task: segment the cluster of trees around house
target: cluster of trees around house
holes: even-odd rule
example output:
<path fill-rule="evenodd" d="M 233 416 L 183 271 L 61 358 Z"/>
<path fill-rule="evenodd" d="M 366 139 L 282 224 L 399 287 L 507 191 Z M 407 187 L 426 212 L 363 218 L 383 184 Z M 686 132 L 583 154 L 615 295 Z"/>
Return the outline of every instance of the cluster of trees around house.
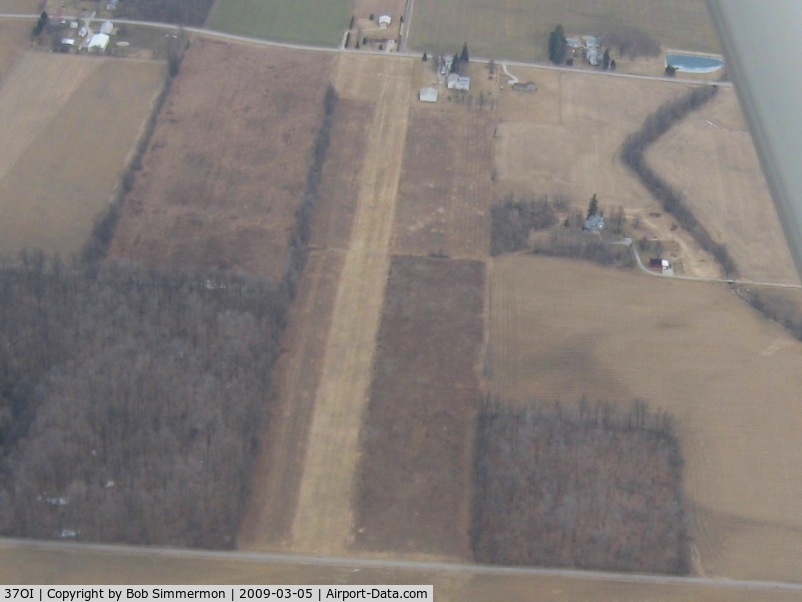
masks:
<path fill-rule="evenodd" d="M 31 33 L 32 37 L 37 37 L 43 32 L 49 21 L 48 13 L 46 11 L 42 11 L 38 20 Z"/>
<path fill-rule="evenodd" d="M 634 171 L 642 183 L 662 205 L 664 210 L 674 216 L 682 227 L 686 229 L 703 249 L 713 255 L 729 277 L 737 276 L 737 266 L 724 244 L 716 242 L 705 227 L 699 222 L 688 205 L 683 194 L 672 186 L 654 171 L 648 164 L 645 157 L 645 151 L 675 124 L 691 112 L 707 103 L 718 91 L 717 86 L 697 86 L 684 95 L 668 101 L 646 118 L 640 130 L 628 136 L 622 148 L 621 158 L 627 166 Z"/>
<path fill-rule="evenodd" d="M 66 266 L 56 258 L 49 262 L 42 254 L 23 254 L 18 265 L 0 265 L 0 408 L 0 534 L 42 538 L 75 537 L 88 540 L 201 547 L 233 547 L 271 395 L 271 376 L 288 308 L 306 259 L 312 218 L 338 100 L 332 87 L 324 96 L 324 116 L 313 145 L 306 186 L 290 237 L 288 266 L 280 283 L 213 271 L 167 271 L 149 270 L 103 259 L 116 224 L 117 205 L 98 222 L 81 258 Z"/>
<path fill-rule="evenodd" d="M 271 369 L 277 355 L 288 300 L 279 284 L 214 272 L 163 272 L 110 263 L 88 269 L 86 264 L 66 265 L 38 254 L 24 254 L 20 264 L 0 266 L 0 402 L 2 458 L 0 462 L 0 531 L 3 535 L 44 538 L 76 536 L 88 540 L 205 547 L 232 547 L 247 494 L 271 389 Z"/>
<path fill-rule="evenodd" d="M 533 239 L 530 251 L 535 254 L 557 257 L 563 257 L 579 259 L 590 261 L 606 266 L 634 267 L 635 260 L 630 250 L 624 245 L 611 243 L 602 239 L 598 236 L 585 233 L 576 229 L 560 228 L 549 232 L 547 237 Z"/>
<path fill-rule="evenodd" d="M 198 26 L 203 25 L 215 0 L 126 0 L 118 5 L 116 17 L 121 18 L 173 23 Z"/>
<path fill-rule="evenodd" d="M 658 56 L 661 51 L 661 46 L 659 41 L 653 36 L 647 32 L 636 28 L 620 25 L 604 32 L 602 35 L 605 45 L 615 49 L 619 57 L 628 56 L 631 61 L 640 56 Z"/>
<path fill-rule="evenodd" d="M 689 547 L 681 481 L 682 457 L 669 414 L 649 411 L 646 402 L 635 400 L 628 411 L 618 411 L 609 403 L 581 401 L 576 409 L 534 403 L 526 406 L 506 404 L 493 400 L 486 402 L 479 416 L 475 459 L 472 544 L 477 561 L 497 564 L 553 566 L 622 571 L 685 574 L 689 571 Z"/>
<path fill-rule="evenodd" d="M 545 195 L 539 198 L 524 197 L 517 200 L 510 194 L 504 202 L 491 208 L 491 254 L 496 255 L 527 250 L 533 253 L 550 256 L 567 257 L 589 260 L 604 265 L 634 266 L 634 259 L 626 246 L 610 244 L 608 239 L 582 232 L 585 217 L 580 211 L 572 210 L 569 201 L 564 198 L 550 199 Z M 622 234 L 626 220 L 623 208 L 619 206 L 611 210 L 606 221 L 607 231 L 613 234 Z M 589 203 L 587 216 L 603 214 L 595 193 Z M 562 228 L 554 228 L 558 223 L 558 213 L 569 213 L 564 219 Z M 547 234 L 542 231 L 552 229 Z"/>
<path fill-rule="evenodd" d="M 555 64 L 561 64 L 564 62 L 566 55 L 566 39 L 564 33 L 564 29 L 562 25 L 557 25 L 555 29 L 549 34 L 548 49 L 548 55 L 551 62 Z"/>
<path fill-rule="evenodd" d="M 601 65 L 603 69 L 615 70 L 616 64 L 610 53 L 611 48 L 615 49 L 619 57 L 627 56 L 631 61 L 640 56 L 656 56 L 660 54 L 661 50 L 660 42 L 648 32 L 635 28 L 623 26 L 619 26 L 605 31 L 602 35 L 606 48 L 603 54 Z M 563 25 L 559 25 L 549 34 L 548 49 L 549 60 L 555 64 L 573 64 L 572 58 L 567 58 L 566 40 Z"/>

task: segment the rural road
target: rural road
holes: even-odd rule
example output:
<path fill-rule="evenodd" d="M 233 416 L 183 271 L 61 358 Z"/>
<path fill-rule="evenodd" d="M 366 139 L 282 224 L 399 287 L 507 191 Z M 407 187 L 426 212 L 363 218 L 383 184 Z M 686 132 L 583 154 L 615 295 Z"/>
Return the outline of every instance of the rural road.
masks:
<path fill-rule="evenodd" d="M 664 275 L 651 270 L 644 265 L 636 246 L 629 238 L 623 241 L 617 242 L 612 244 L 621 244 L 631 247 L 638 266 L 642 271 L 652 276 L 663 278 L 671 278 L 680 280 L 715 283 L 723 283 L 733 285 L 755 286 L 788 289 L 802 289 L 802 285 L 798 284 L 769 282 L 761 281 L 734 279 L 702 277 L 695 276 L 675 275 Z"/>
<path fill-rule="evenodd" d="M 355 50 L 338 47 L 326 47 L 304 44 L 288 43 L 232 34 L 201 27 L 179 26 L 175 24 L 124 19 L 104 19 L 116 24 L 144 26 L 173 30 L 182 29 L 187 32 L 231 41 L 291 49 L 331 53 L 332 52 L 348 52 L 415 58 L 420 56 L 421 52 L 410 52 L 406 50 L 406 40 L 409 24 L 405 15 L 406 34 L 402 38 L 403 51 L 393 52 L 386 52 L 366 50 Z M 658 81 L 682 84 L 732 86 L 732 82 L 724 81 L 702 81 L 673 77 L 640 75 L 574 67 L 557 66 L 549 64 L 514 61 L 498 58 L 496 62 L 502 61 L 511 66 L 526 67 L 573 73 L 580 73 L 599 76 Z M 36 22 L 40 15 L 24 14 L 0 13 L 0 19 L 24 19 Z M 488 63 L 491 59 L 479 57 L 471 57 L 471 63 Z M 85 19 L 81 17 L 64 15 L 64 19 Z M 409 0 L 408 8 L 411 16 L 413 0 Z"/>
<path fill-rule="evenodd" d="M 355 572 L 365 569 L 408 571 L 424 571 L 451 574 L 503 576 L 540 576 L 605 583 L 623 583 L 653 585 L 710 586 L 736 590 L 788 592 L 802 592 L 802 583 L 701 577 L 684 577 L 562 569 L 510 567 L 434 561 L 391 560 L 374 558 L 285 554 L 262 552 L 240 552 L 189 550 L 171 548 L 97 544 L 9 539 L 0 539 L 0 555 L 5 547 L 12 552 L 16 549 L 39 550 L 53 552 L 91 552 L 120 558 L 145 555 L 154 559 L 159 558 L 181 560 L 204 559 L 287 564 L 298 566 L 316 566 L 345 568 Z M 18 584 L 28 582 L 24 575 L 16 575 Z M 8 578 L 0 566 L 0 579 Z M 40 577 L 37 583 L 44 582 Z"/>
<path fill-rule="evenodd" d="M 406 53 L 407 47 L 407 42 L 412 21 L 411 21 L 414 5 L 414 0 L 406 0 L 404 12 L 401 36 L 401 40 L 399 46 L 399 52 Z"/>

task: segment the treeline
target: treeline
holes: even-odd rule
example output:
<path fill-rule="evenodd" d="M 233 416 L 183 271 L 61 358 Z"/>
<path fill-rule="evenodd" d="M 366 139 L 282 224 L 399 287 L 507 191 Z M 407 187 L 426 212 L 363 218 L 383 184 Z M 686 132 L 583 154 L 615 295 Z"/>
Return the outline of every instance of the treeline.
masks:
<path fill-rule="evenodd" d="M 606 266 L 634 267 L 635 263 L 632 253 L 625 245 L 611 243 L 594 234 L 575 229 L 559 228 L 548 233 L 548 237 L 534 239 L 530 248 L 532 253 L 556 257 L 563 257 L 587 260 Z"/>
<path fill-rule="evenodd" d="M 215 0 L 125 0 L 118 5 L 116 16 L 122 18 L 199 26 L 203 25 Z"/>
<path fill-rule="evenodd" d="M 548 196 L 542 196 L 538 198 L 522 198 L 517 200 L 511 195 L 505 198 L 504 203 L 491 207 L 491 255 L 515 252 L 529 248 L 529 241 L 532 232 L 549 228 L 555 225 L 558 221 L 556 204 L 549 200 Z M 568 210 L 567 203 L 560 202 L 560 209 Z"/>
<path fill-rule="evenodd" d="M 168 67 L 164 82 L 130 159 L 122 171 L 108 208 L 96 218 L 91 233 L 81 250 L 80 256 L 83 263 L 96 264 L 105 258 L 112 240 L 125 197 L 134 187 L 137 172 L 143 168 L 142 160 L 148 148 L 159 117 L 172 87 L 172 80 L 178 75 L 184 55 L 189 46 L 189 41 L 186 33 L 182 31 L 174 38 L 168 38 L 167 57 Z"/>
<path fill-rule="evenodd" d="M 208 547 L 231 547 L 247 495 L 252 467 L 264 424 L 266 404 L 271 392 L 271 370 L 277 354 L 287 306 L 278 285 L 217 272 L 166 272 L 108 263 L 91 269 L 45 260 L 42 255 L 24 255 L 21 265 L 0 267 L 0 389 L 3 403 L 2 458 L 0 462 L 0 530 L 3 535 L 45 538 L 78 537 L 86 540 Z"/>
<path fill-rule="evenodd" d="M 736 277 L 737 267 L 725 245 L 714 241 L 707 229 L 699 222 L 688 205 L 683 194 L 658 175 L 647 163 L 645 156 L 646 149 L 683 118 L 692 111 L 702 106 L 718 92 L 717 86 L 698 86 L 683 96 L 666 102 L 654 113 L 648 116 L 640 130 L 628 137 L 623 146 L 621 155 L 624 163 L 636 173 L 642 183 L 662 205 L 665 211 L 672 213 L 682 227 L 686 229 L 701 247 L 715 258 L 729 277 Z"/>
<path fill-rule="evenodd" d="M 768 318 L 780 324 L 791 334 L 796 338 L 802 341 L 802 301 L 799 290 L 792 290 L 753 288 L 742 286 L 733 287 L 737 294 L 754 308 Z"/>
<path fill-rule="evenodd" d="M 635 400 L 628 411 L 622 412 L 607 403 L 581 401 L 575 409 L 539 404 L 516 406 L 494 400 L 486 401 L 479 416 L 475 457 L 475 486 L 471 540 L 477 561 L 509 565 L 530 565 L 675 574 L 686 574 L 689 569 L 689 548 L 681 482 L 682 460 L 671 417 L 663 412 L 651 412 L 644 401 Z"/>
<path fill-rule="evenodd" d="M 308 247 L 313 215 L 319 199 L 320 187 L 322 172 L 330 142 L 332 128 L 334 124 L 339 98 L 333 86 L 329 85 L 325 93 L 323 101 L 323 114 L 322 121 L 318 128 L 313 145 L 309 169 L 307 173 L 306 185 L 300 205 L 296 212 L 294 228 L 290 236 L 287 266 L 283 278 L 284 285 L 290 297 L 294 297 L 297 289 L 297 282 L 305 266 L 308 254 Z"/>

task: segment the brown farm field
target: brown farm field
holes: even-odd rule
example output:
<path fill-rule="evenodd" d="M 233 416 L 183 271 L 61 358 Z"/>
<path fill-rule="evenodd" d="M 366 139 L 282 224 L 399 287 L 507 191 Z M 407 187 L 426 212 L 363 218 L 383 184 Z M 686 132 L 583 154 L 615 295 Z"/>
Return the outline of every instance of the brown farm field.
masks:
<path fill-rule="evenodd" d="M 494 195 L 497 202 L 507 194 L 564 197 L 578 210 L 584 210 L 592 194 L 596 194 L 603 210 L 622 206 L 629 218 L 637 218 L 640 226 L 632 231 L 632 237 L 671 241 L 674 254 L 671 258 L 679 271 L 687 274 L 716 277 L 721 274 L 718 265 L 684 230 L 673 227 L 675 223 L 620 159 L 620 150 L 626 138 L 640 128 L 645 118 L 666 101 L 684 94 L 690 86 L 678 82 L 626 79 L 595 76 L 581 73 L 559 72 L 514 67 L 510 71 L 525 81 L 531 79 L 539 85 L 538 91 L 532 94 L 503 90 L 499 100 L 499 116 L 494 153 L 498 177 Z M 690 171 L 689 180 L 705 185 L 715 182 L 715 178 L 705 180 L 707 173 L 697 165 L 687 165 L 685 175 Z M 754 179 L 761 180 L 760 173 L 753 171 Z"/>
<path fill-rule="evenodd" d="M 495 147 L 495 157 L 498 174 L 498 195 L 509 193 L 563 194 L 584 208 L 592 194 L 597 193 L 601 205 L 622 205 L 628 210 L 643 210 L 652 207 L 654 202 L 648 193 L 619 160 L 620 147 L 628 135 L 640 128 L 644 119 L 665 101 L 686 92 L 686 86 L 669 82 L 632 80 L 535 69 L 526 70 L 512 67 L 511 72 L 525 81 L 531 79 L 539 86 L 538 91 L 530 94 L 504 89 L 499 102 L 499 123 Z"/>
<path fill-rule="evenodd" d="M 12 14 L 36 14 L 40 11 L 43 4 L 41 0 L 3 0 L 0 4 L 0 12 Z M 27 31 L 26 33 L 30 31 L 35 22 L 31 22 L 31 24 L 26 27 Z"/>
<path fill-rule="evenodd" d="M 490 272 L 490 330 L 487 368 L 491 393 L 523 404 L 532 399 L 573 403 L 582 396 L 614 402 L 642 398 L 654 409 L 673 413 L 685 460 L 684 479 L 698 574 L 721 577 L 799 581 L 802 552 L 802 485 L 795 475 L 802 458 L 798 434 L 802 426 L 798 395 L 802 382 L 802 344 L 744 304 L 724 286 L 668 280 L 566 260 L 511 256 L 496 260 Z"/>
<path fill-rule="evenodd" d="M 719 51 L 719 44 L 704 0 L 688 0 L 678 3 L 668 3 L 658 0 L 580 0 L 573 2 L 558 0 L 514 0 L 506 2 L 483 0 L 467 3 L 456 0 L 416 0 L 410 31 L 410 47 L 423 52 L 454 52 L 466 41 L 474 56 L 543 62 L 547 60 L 548 36 L 557 24 L 562 24 L 567 33 L 602 35 L 611 31 L 637 30 L 654 36 L 664 47 L 707 52 Z"/>
<path fill-rule="evenodd" d="M 319 124 L 332 56 L 234 45 L 202 39 L 193 40 L 157 124 L 132 192 L 127 196 L 111 248 L 111 255 L 135 259 L 151 265 L 180 267 L 217 266 L 280 279 L 286 265 L 289 234 L 305 187 L 314 135 Z"/>
<path fill-rule="evenodd" d="M 457 258 L 483 258 L 489 251 L 489 203 L 492 197 L 492 121 L 487 112 L 439 111 L 429 106 L 417 106 L 412 109 L 403 166 L 393 240 L 393 253 L 416 255 L 442 254 Z"/>
<path fill-rule="evenodd" d="M 33 25 L 26 21 L 16 20 L 0 21 L 0 83 L 9 72 L 15 63 L 23 54 L 27 48 L 30 32 Z"/>
<path fill-rule="evenodd" d="M 128 61 L 27 52 L 0 83 L 0 133 L 4 142 L 0 155 L 0 219 L 3 223 L 0 253 L 13 256 L 25 246 L 68 256 L 79 251 L 90 233 L 96 216 L 104 211 L 130 154 L 152 109 L 153 103 L 164 79 L 164 63 L 149 61 Z"/>
<path fill-rule="evenodd" d="M 378 551 L 393 551 L 470 559 L 469 533 L 474 426 L 481 398 L 478 369 L 483 340 L 484 266 L 481 262 L 407 257 L 395 257 L 392 261 L 375 360 L 370 399 L 362 432 L 360 472 L 356 501 L 357 547 Z"/>
<path fill-rule="evenodd" d="M 786 242 L 746 124 L 742 116 L 734 89 L 722 86 L 716 97 L 671 130 L 647 151 L 647 159 L 652 167 L 684 194 L 693 212 L 717 240 L 725 242 L 743 277 L 756 280 L 798 284 L 799 280 Z"/>

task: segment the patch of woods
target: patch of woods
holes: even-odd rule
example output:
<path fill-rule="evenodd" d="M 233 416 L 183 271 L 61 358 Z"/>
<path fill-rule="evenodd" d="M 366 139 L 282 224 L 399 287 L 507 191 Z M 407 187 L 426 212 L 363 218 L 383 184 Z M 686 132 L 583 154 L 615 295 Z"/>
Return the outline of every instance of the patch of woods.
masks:
<path fill-rule="evenodd" d="M 703 249 L 711 254 L 722 267 L 728 277 L 736 277 L 737 267 L 725 245 L 714 240 L 707 229 L 695 217 L 682 192 L 673 187 L 648 165 L 645 156 L 646 149 L 691 112 L 707 103 L 718 91 L 717 86 L 697 86 L 686 94 L 665 103 L 652 114 L 647 117 L 641 129 L 627 138 L 621 152 L 622 161 L 637 175 L 641 182 L 662 205 L 664 210 L 674 216 L 682 227 L 686 229 Z"/>
<path fill-rule="evenodd" d="M 509 565 L 528 565 L 673 574 L 687 574 L 689 567 L 689 545 L 681 484 L 682 458 L 670 415 L 650 411 L 645 401 L 634 401 L 628 411 L 619 411 L 607 403 L 581 401 L 575 409 L 554 405 L 535 404 L 523 407 L 492 400 L 485 402 L 479 417 L 475 455 L 475 492 L 473 504 L 472 547 L 478 562 Z"/>
<path fill-rule="evenodd" d="M 215 0 L 126 0 L 119 4 L 115 16 L 119 18 L 181 24 L 199 26 L 203 25 Z"/>
<path fill-rule="evenodd" d="M 44 538 L 71 537 L 100 541 L 207 547 L 231 547 L 240 519 L 270 395 L 272 365 L 277 355 L 287 304 L 278 284 L 217 272 L 164 272 L 111 263 L 92 269 L 25 254 L 20 264 L 0 266 L 0 386 L 2 458 L 0 462 L 0 529 L 4 535 Z"/>
<path fill-rule="evenodd" d="M 81 256 L 68 265 L 38 253 L 22 253 L 19 263 L 0 265 L 0 428 L 0 531 L 2 535 L 216 548 L 233 547 L 271 397 L 271 376 L 288 310 L 306 260 L 310 229 L 338 99 L 331 87 L 325 95 L 324 116 L 313 145 L 305 189 L 290 237 L 288 261 L 282 280 L 258 279 L 216 270 L 155 270 L 105 258 L 125 191 L 134 185 L 133 175 L 147 147 L 152 121 L 120 186 L 122 192 L 98 222 Z M 161 95 L 153 120 L 167 93 Z"/>
<path fill-rule="evenodd" d="M 574 258 L 588 260 L 604 265 L 632 266 L 635 262 L 627 246 L 610 243 L 620 239 L 626 221 L 622 206 L 609 211 L 606 232 L 584 232 L 583 227 L 586 218 L 581 211 L 575 210 L 567 199 L 560 197 L 552 200 L 546 195 L 537 198 L 524 196 L 517 199 L 510 195 L 502 203 L 491 208 L 491 255 L 525 251 L 549 256 Z M 599 209 L 594 195 L 595 208 L 589 208 L 587 216 L 604 213 Z"/>

